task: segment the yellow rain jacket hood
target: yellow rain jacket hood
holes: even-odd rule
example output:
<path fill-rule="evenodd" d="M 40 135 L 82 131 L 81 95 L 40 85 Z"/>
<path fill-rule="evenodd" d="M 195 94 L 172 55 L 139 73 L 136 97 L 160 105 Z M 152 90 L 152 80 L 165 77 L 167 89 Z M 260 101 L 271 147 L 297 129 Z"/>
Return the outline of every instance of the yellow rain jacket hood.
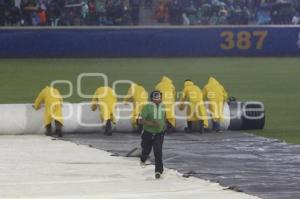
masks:
<path fill-rule="evenodd" d="M 34 103 L 34 108 L 38 110 L 43 102 L 45 104 L 44 121 L 45 126 L 50 124 L 53 121 L 51 120 L 56 120 L 60 122 L 63 126 L 63 123 L 62 106 L 63 100 L 59 91 L 56 89 L 52 87 L 48 86 L 46 86 L 39 94 L 36 99 Z"/>
<path fill-rule="evenodd" d="M 180 98 L 180 102 L 189 102 L 189 104 L 187 110 L 187 117 L 188 115 L 187 121 L 197 121 L 202 120 L 205 128 L 209 127 L 208 126 L 208 123 L 206 111 L 203 99 L 203 97 L 201 89 L 191 81 L 185 81 L 184 86 L 182 93 L 182 95 Z M 180 109 L 184 108 L 184 104 L 180 105 Z"/>
<path fill-rule="evenodd" d="M 209 84 L 220 84 L 214 77 L 210 77 L 208 81 Z"/>
<path fill-rule="evenodd" d="M 221 121 L 224 119 L 223 110 L 225 101 L 226 102 L 228 95 L 225 89 L 224 88 L 215 78 L 211 77 L 210 77 L 207 84 L 204 86 L 203 91 L 203 96 L 205 100 L 209 102 L 209 109 L 211 113 L 214 120 L 217 121 Z"/>
<path fill-rule="evenodd" d="M 156 85 L 155 90 L 159 90 L 163 95 L 163 102 L 166 101 L 170 102 L 170 101 L 174 102 L 175 100 L 175 87 L 171 79 L 165 76 L 163 76 L 160 82 Z"/>
<path fill-rule="evenodd" d="M 92 109 L 94 112 L 97 108 L 98 106 L 100 113 L 100 117 L 102 121 L 107 121 L 108 119 L 112 119 L 110 120 L 115 123 L 115 108 L 117 101 L 117 99 L 115 93 L 113 89 L 109 87 L 98 87 L 100 88 L 96 89 L 95 93 L 92 99 Z"/>
<path fill-rule="evenodd" d="M 172 80 L 168 77 L 167 76 L 163 76 L 161 80 L 161 82 L 173 84 Z"/>

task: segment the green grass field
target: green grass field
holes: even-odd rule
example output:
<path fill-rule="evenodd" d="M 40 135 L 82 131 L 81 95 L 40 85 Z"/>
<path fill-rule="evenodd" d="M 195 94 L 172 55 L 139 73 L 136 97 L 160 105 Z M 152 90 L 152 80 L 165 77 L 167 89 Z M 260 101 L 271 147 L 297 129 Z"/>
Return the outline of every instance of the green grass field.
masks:
<path fill-rule="evenodd" d="M 0 103 L 32 103 L 39 91 L 53 80 L 69 80 L 74 83 L 74 87 L 75 91 L 73 96 L 64 100 L 71 102 L 87 101 L 89 99 L 82 99 L 77 95 L 76 88 L 76 80 L 78 75 L 82 73 L 91 73 L 95 72 L 106 73 L 108 76 L 110 84 L 115 80 L 132 80 L 143 85 L 150 91 L 160 79 L 162 75 L 167 75 L 172 79 L 178 91 L 181 91 L 185 79 L 190 78 L 201 87 L 205 84 L 209 76 L 215 76 L 225 87 L 231 96 L 235 96 L 240 100 L 256 100 L 264 102 L 266 109 L 266 126 L 265 130 L 258 132 L 252 132 L 259 135 L 277 138 L 285 140 L 291 143 L 300 144 L 300 133 L 299 116 L 298 112 L 300 109 L 300 58 L 173 58 L 163 59 L 138 58 L 134 59 L 1 59 L 0 64 L 0 88 L 1 94 Z M 92 94 L 97 87 L 102 85 L 102 81 L 97 78 L 90 78 L 83 81 L 83 90 L 85 94 Z M 117 89 L 118 93 L 123 94 L 128 90 L 126 85 L 120 85 Z M 61 87 L 61 93 L 67 92 L 66 87 Z"/>

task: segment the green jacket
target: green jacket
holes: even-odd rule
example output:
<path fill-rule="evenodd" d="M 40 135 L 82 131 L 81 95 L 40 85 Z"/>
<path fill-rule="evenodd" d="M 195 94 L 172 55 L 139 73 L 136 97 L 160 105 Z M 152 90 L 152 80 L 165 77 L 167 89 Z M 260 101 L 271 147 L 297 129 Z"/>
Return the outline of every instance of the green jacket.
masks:
<path fill-rule="evenodd" d="M 144 106 L 141 112 L 141 116 L 143 120 L 152 121 L 154 120 L 158 122 L 159 123 L 159 127 L 155 127 L 146 125 L 143 125 L 145 131 L 155 134 L 157 133 L 161 133 L 164 131 L 165 127 L 165 116 L 166 112 L 165 111 L 165 107 L 162 102 L 160 105 L 157 105 L 151 102 L 150 102 Z"/>

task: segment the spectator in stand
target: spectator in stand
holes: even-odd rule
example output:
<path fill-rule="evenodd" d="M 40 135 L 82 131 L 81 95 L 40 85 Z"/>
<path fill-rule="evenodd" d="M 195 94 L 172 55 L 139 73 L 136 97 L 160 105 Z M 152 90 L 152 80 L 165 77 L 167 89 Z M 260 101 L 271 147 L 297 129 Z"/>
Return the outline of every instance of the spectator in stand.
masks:
<path fill-rule="evenodd" d="M 257 20 L 257 24 L 260 25 L 270 24 L 271 23 L 270 10 L 271 6 L 272 5 L 263 3 L 259 5 L 257 9 L 257 15 L 256 13 Z"/>
<path fill-rule="evenodd" d="M 210 19 L 213 13 L 212 14 L 212 9 L 210 4 L 206 3 L 202 5 L 201 8 L 201 24 L 204 25 L 209 25 L 210 21 Z"/>
<path fill-rule="evenodd" d="M 181 3 L 179 0 L 171 0 L 169 7 L 170 23 L 172 25 L 181 25 L 182 23 L 182 17 L 183 11 Z"/>
<path fill-rule="evenodd" d="M 47 24 L 53 26 L 57 26 L 59 21 L 60 15 L 61 17 L 61 12 L 57 1 L 53 0 L 51 1 L 50 1 L 48 5 L 48 9 L 46 11 L 47 20 Z"/>
<path fill-rule="evenodd" d="M 281 11 L 282 24 L 290 24 L 291 21 L 296 12 L 295 8 L 293 7 L 291 3 L 287 2 L 283 4 Z"/>
<path fill-rule="evenodd" d="M 116 0 L 116 1 L 113 5 L 113 25 L 123 25 L 124 16 L 125 12 L 124 8 L 124 4 L 122 0 Z"/>
<path fill-rule="evenodd" d="M 90 0 L 88 3 L 88 21 L 87 25 L 97 25 L 98 21 L 98 19 L 96 11 L 96 4 L 95 0 Z"/>
<path fill-rule="evenodd" d="M 140 10 L 141 0 L 129 0 L 129 4 L 130 12 L 132 23 L 134 25 L 139 25 L 140 17 Z"/>
<path fill-rule="evenodd" d="M 129 0 L 122 0 L 123 4 L 123 16 L 122 25 L 132 25 L 131 13 Z M 139 12 L 138 14 L 138 24 L 139 22 Z M 137 23 L 136 25 L 138 25 Z"/>
<path fill-rule="evenodd" d="M 242 10 L 241 17 L 241 21 L 240 21 L 241 23 L 240 24 L 244 25 L 248 25 L 250 18 L 250 12 L 249 10 L 245 5 Z"/>
<path fill-rule="evenodd" d="M 36 25 L 62 26 L 69 25 L 140 25 L 140 11 L 141 1 L 145 2 L 145 7 L 152 7 L 152 0 L 56 0 L 0 0 L 0 26 L 23 25 L 27 26 Z M 296 23 L 297 17 L 296 12 L 300 13 L 300 0 L 156 0 L 159 1 L 153 14 L 158 22 L 168 22 L 173 25 L 179 25 L 183 24 L 188 25 L 210 25 L 229 24 L 234 25 L 249 24 L 287 24 Z"/>
<path fill-rule="evenodd" d="M 168 9 L 166 4 L 162 1 L 160 1 L 156 9 L 155 10 L 155 18 L 158 22 L 163 23 L 168 21 Z"/>
<path fill-rule="evenodd" d="M 36 3 L 33 1 L 26 0 L 22 3 L 24 3 L 22 7 L 23 18 L 24 20 L 24 25 L 27 26 L 35 25 L 36 21 L 36 17 L 34 13 L 37 11 Z"/>
<path fill-rule="evenodd" d="M 105 24 L 108 25 L 113 25 L 114 23 L 114 10 L 112 0 L 106 0 L 105 8 L 106 12 L 106 20 Z"/>
<path fill-rule="evenodd" d="M 16 25 L 20 25 L 21 17 L 20 6 L 21 5 L 15 2 L 15 3 L 11 1 L 7 1 L 6 4 L 6 9 L 4 18 L 2 19 L 6 25 L 12 26 Z M 21 3 L 20 1 L 19 3 Z"/>
<path fill-rule="evenodd" d="M 189 1 L 185 3 L 183 18 L 184 24 L 187 25 L 196 25 L 198 24 L 197 15 L 197 11 L 198 11 L 193 1 Z"/>
<path fill-rule="evenodd" d="M 42 25 L 42 26 L 46 25 L 47 20 L 46 19 L 46 11 L 43 9 L 39 9 L 37 13 L 38 19 L 38 25 Z"/>
<path fill-rule="evenodd" d="M 89 12 L 89 8 L 88 4 L 84 2 L 81 8 L 81 14 L 82 20 L 83 20 L 85 24 L 89 24 L 89 16 L 88 18 Z"/>
<path fill-rule="evenodd" d="M 209 24 L 212 25 L 217 25 L 218 23 L 218 14 L 215 12 L 212 13 L 214 14 L 210 17 Z"/>
<path fill-rule="evenodd" d="M 105 0 L 96 0 L 96 10 L 98 21 L 98 25 L 105 25 L 106 17 L 105 18 L 106 14 L 105 5 Z"/>
<path fill-rule="evenodd" d="M 283 0 L 279 0 L 274 4 L 272 6 L 271 11 L 271 15 L 272 23 L 275 24 L 289 24 L 291 21 L 295 13 L 295 9 L 293 8 L 291 3 L 289 1 Z"/>
<path fill-rule="evenodd" d="M 218 24 L 222 25 L 227 24 L 228 11 L 227 10 L 225 7 L 225 5 L 220 8 L 222 9 L 220 9 L 218 14 L 219 16 Z"/>
<path fill-rule="evenodd" d="M 6 8 L 5 10 L 6 5 L 5 0 L 0 0 L 0 26 L 4 26 L 5 24 L 5 17 L 6 19 L 5 14 L 5 12 Z"/>
<path fill-rule="evenodd" d="M 300 14 L 297 12 L 293 17 L 291 23 L 295 25 L 299 25 L 300 23 Z"/>
<path fill-rule="evenodd" d="M 5 24 L 5 0 L 0 0 L 0 26 L 4 26 Z"/>

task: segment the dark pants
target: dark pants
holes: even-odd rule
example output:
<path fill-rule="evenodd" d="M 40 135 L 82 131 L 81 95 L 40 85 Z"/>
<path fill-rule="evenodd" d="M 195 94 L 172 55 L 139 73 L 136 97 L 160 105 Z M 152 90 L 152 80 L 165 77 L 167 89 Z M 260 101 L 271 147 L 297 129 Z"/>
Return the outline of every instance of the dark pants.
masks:
<path fill-rule="evenodd" d="M 144 162 L 146 161 L 148 157 L 151 152 L 153 146 L 154 155 L 155 157 L 155 172 L 158 172 L 163 173 L 163 169 L 162 152 L 162 147 L 164 139 L 164 134 L 162 133 L 154 134 L 144 131 L 141 137 L 142 137 L 142 141 L 141 144 L 142 150 L 141 161 Z"/>
<path fill-rule="evenodd" d="M 109 118 L 106 123 L 105 129 L 105 133 L 103 134 L 110 136 L 112 135 L 112 123 L 111 125 L 112 122 Z"/>
<path fill-rule="evenodd" d="M 138 122 L 138 118 L 136 121 L 137 129 L 137 133 L 142 134 L 143 130 L 143 125 Z"/>
<path fill-rule="evenodd" d="M 167 127 L 166 131 L 167 133 L 171 133 L 175 132 L 176 129 L 175 128 L 169 121 L 166 121 L 166 127 Z"/>
<path fill-rule="evenodd" d="M 221 123 L 217 121 L 213 121 L 213 130 L 216 131 L 220 131 L 221 129 L 220 124 Z"/>
<path fill-rule="evenodd" d="M 187 121 L 187 128 L 185 128 L 185 131 L 189 133 L 193 132 L 194 131 L 201 133 L 203 133 L 204 129 L 203 131 L 204 126 L 203 125 L 203 121 L 201 120 L 197 121 Z"/>
<path fill-rule="evenodd" d="M 59 135 L 57 136 L 62 137 L 62 127 L 63 125 L 58 121 L 56 120 L 54 121 L 55 125 L 55 132 Z M 45 126 L 46 130 L 46 134 L 47 136 L 51 136 L 52 134 L 52 127 L 51 123 Z"/>

